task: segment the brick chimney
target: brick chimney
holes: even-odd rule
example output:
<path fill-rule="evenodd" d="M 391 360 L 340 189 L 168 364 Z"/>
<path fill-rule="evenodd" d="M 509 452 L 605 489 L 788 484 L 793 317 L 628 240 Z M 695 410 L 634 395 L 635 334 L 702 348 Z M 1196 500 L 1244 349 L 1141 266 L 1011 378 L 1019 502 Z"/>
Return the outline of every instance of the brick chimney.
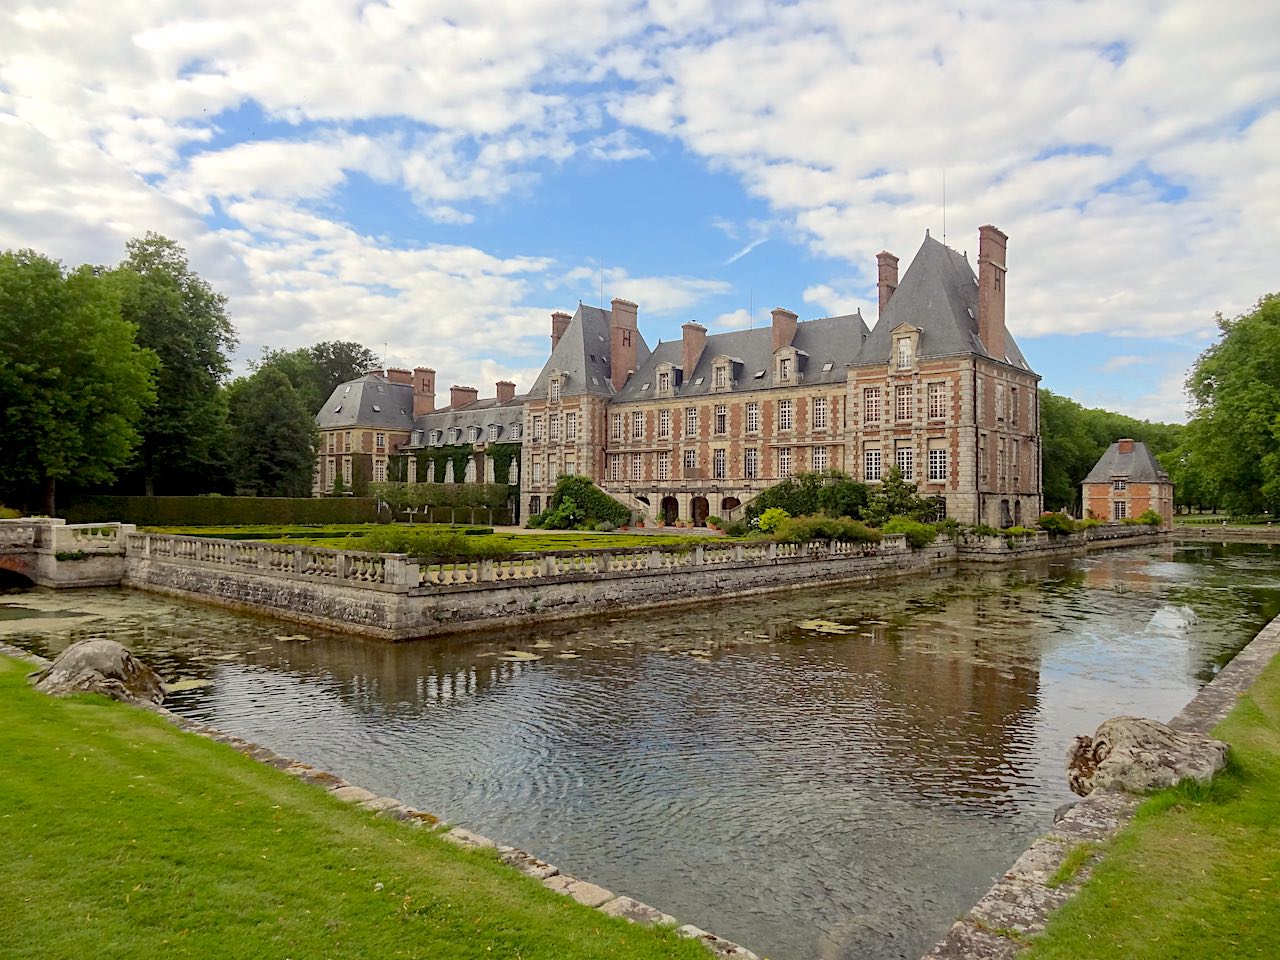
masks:
<path fill-rule="evenodd" d="M 400 368 L 388 368 L 386 371 L 386 377 L 390 383 L 395 384 L 412 385 L 413 381 L 413 375 L 408 369 Z"/>
<path fill-rule="evenodd" d="M 424 414 L 434 412 L 435 379 L 436 371 L 430 368 L 422 367 L 415 367 L 412 380 L 414 396 L 413 414 L 415 418 Z"/>
<path fill-rule="evenodd" d="M 450 390 L 450 408 L 456 410 L 462 408 L 476 401 L 478 397 L 478 389 L 474 387 L 453 385 Z"/>
<path fill-rule="evenodd" d="M 784 308 L 774 308 L 771 313 L 772 317 L 772 349 L 774 353 L 781 348 L 792 344 L 796 332 L 798 315 Z"/>
<path fill-rule="evenodd" d="M 1117 440 L 1117 452 L 1120 454 L 1132 454 L 1134 449 L 1134 441 L 1129 438 Z"/>
<path fill-rule="evenodd" d="M 611 380 L 614 391 L 619 391 L 624 387 L 629 377 L 636 370 L 639 334 L 638 329 L 638 306 L 630 301 L 616 298 L 612 300 L 610 357 L 611 363 Z"/>
<path fill-rule="evenodd" d="M 899 278 L 899 258 L 886 251 L 882 251 L 876 255 L 877 265 L 879 299 L 878 316 L 883 316 L 885 309 L 897 287 Z"/>
<path fill-rule="evenodd" d="M 497 382 L 495 386 L 496 392 L 496 396 L 498 403 L 503 404 L 509 402 L 515 398 L 515 384 L 510 381 L 503 380 Z"/>
<path fill-rule="evenodd" d="M 371 375 L 384 376 L 384 370 L 382 366 L 373 366 L 365 370 L 363 375 L 367 376 Z"/>
<path fill-rule="evenodd" d="M 557 346 L 570 323 L 572 318 L 569 314 L 562 311 L 556 311 L 551 314 L 551 339 L 552 351 Z"/>
<path fill-rule="evenodd" d="M 687 384 L 691 379 L 699 359 L 704 350 L 707 334 L 707 328 L 694 321 L 689 321 L 682 325 L 682 365 L 684 380 Z"/>
<path fill-rule="evenodd" d="M 979 230 L 978 271 L 978 326 L 979 338 L 990 356 L 1002 362 L 1007 352 L 1005 317 L 1006 250 L 1007 236 L 993 225 L 983 225 Z"/>

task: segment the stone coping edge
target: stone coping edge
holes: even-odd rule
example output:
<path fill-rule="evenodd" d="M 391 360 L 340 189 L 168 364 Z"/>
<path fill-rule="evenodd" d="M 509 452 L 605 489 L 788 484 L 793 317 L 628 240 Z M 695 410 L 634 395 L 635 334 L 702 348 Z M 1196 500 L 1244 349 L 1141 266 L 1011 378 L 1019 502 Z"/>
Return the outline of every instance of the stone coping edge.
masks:
<path fill-rule="evenodd" d="M 414 808 L 393 797 L 380 796 L 327 771 L 276 753 L 268 748 L 175 713 L 162 706 L 134 702 L 130 704 L 162 717 L 182 730 L 229 746 L 248 757 L 319 787 L 334 797 L 377 815 L 400 821 L 410 827 L 440 832 L 442 839 L 467 849 L 494 849 L 499 859 L 517 871 L 540 882 L 549 889 L 608 915 L 643 925 L 674 927 L 678 936 L 699 940 L 714 956 L 739 960 L 760 960 L 758 955 L 739 945 L 689 924 L 682 924 L 673 917 L 629 896 L 616 894 L 590 882 L 561 872 L 558 868 L 518 848 L 499 844 L 487 837 L 461 827 L 448 824 L 432 814 Z M 0 641 L 0 654 L 43 669 L 50 665 L 50 660 Z"/>
<path fill-rule="evenodd" d="M 1096 791 L 1075 804 L 1054 825 L 1050 832 L 1035 841 L 964 917 L 959 920 L 922 960 L 1011 960 L 1030 944 L 1030 937 L 1042 932 L 1050 914 L 1069 900 L 1091 874 L 1096 857 L 1084 865 L 1070 880 L 1060 884 L 1049 883 L 1069 854 L 1083 844 L 1098 844 L 1112 837 L 1129 822 L 1143 798 L 1115 791 Z M 1274 618 L 1168 724 L 1175 729 L 1207 735 L 1230 711 L 1280 650 L 1280 617 Z"/>

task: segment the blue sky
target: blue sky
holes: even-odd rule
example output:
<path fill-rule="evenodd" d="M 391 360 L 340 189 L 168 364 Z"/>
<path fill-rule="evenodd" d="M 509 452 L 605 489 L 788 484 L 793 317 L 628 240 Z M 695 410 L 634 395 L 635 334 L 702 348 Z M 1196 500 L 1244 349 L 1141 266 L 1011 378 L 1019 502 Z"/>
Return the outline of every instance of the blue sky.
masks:
<path fill-rule="evenodd" d="M 719 3 L 714 0 L 493 0 L 484 4 L 318 0 L 303 7 L 243 0 L 19 3 L 0 10 L 0 247 L 33 247 L 69 263 L 118 261 L 128 238 L 154 229 L 185 245 L 195 269 L 226 294 L 240 335 L 238 369 L 265 347 L 293 347 L 324 339 L 358 339 L 400 365 L 432 364 L 442 384 L 530 383 L 545 358 L 550 311 L 618 296 L 637 301 L 645 337 L 671 339 L 690 318 L 719 331 L 767 321 L 769 308 L 785 305 L 807 318 L 858 309 L 875 322 L 874 254 L 888 248 L 907 265 L 928 230 L 972 256 L 979 224 L 993 222 L 1009 234 L 1009 325 L 1049 389 L 1140 417 L 1182 419 L 1185 368 L 1215 336 L 1214 313 L 1237 314 L 1280 285 L 1280 64 L 1273 55 L 1280 17 L 1275 3 L 1234 0 L 1230 16 L 1204 2 L 883 4 L 851 0 Z"/>

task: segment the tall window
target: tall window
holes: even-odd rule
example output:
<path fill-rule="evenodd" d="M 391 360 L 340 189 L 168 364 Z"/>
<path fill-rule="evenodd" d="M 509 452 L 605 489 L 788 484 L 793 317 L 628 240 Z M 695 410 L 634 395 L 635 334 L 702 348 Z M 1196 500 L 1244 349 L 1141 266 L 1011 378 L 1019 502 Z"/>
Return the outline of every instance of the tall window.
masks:
<path fill-rule="evenodd" d="M 609 468 L 609 479 L 614 482 L 621 481 L 623 474 L 623 458 L 621 454 L 608 454 Z"/>
<path fill-rule="evenodd" d="M 577 474 L 576 460 L 572 458 L 567 458 L 565 462 L 564 473 L 568 476 L 573 476 Z"/>
<path fill-rule="evenodd" d="M 577 413 L 570 412 L 565 414 L 565 423 L 566 439 L 571 440 L 576 440 L 577 436 Z"/>
<path fill-rule="evenodd" d="M 548 437 L 550 441 L 559 441 L 561 438 L 561 420 L 559 415 L 551 415 L 548 419 Z"/>
<path fill-rule="evenodd" d="M 685 410 L 685 435 L 689 437 L 693 437 L 697 435 L 698 421 L 698 407 L 687 407 Z"/>
<path fill-rule="evenodd" d="M 914 480 L 914 447 L 905 444 L 897 447 L 895 451 L 895 464 L 902 475 L 902 479 L 908 481 Z"/>
<path fill-rule="evenodd" d="M 726 451 L 721 448 L 713 451 L 713 479 L 725 479 L 727 472 L 727 460 Z"/>
<path fill-rule="evenodd" d="M 523 429 L 523 424 L 518 422 L 513 424 L 512 425 L 512 439 L 519 439 L 522 437 Z"/>
<path fill-rule="evenodd" d="M 760 409 L 759 402 L 747 402 L 745 411 L 746 431 L 749 433 L 755 433 L 759 431 L 760 427 Z"/>
<path fill-rule="evenodd" d="M 744 476 L 748 479 L 755 479 L 759 477 L 759 450 L 752 448 L 744 450 Z"/>
<path fill-rule="evenodd" d="M 895 398 L 896 420 L 901 421 L 907 421 L 912 419 L 913 389 L 911 384 L 902 384 L 895 387 Z"/>
<path fill-rule="evenodd" d="M 997 440 L 997 471 L 998 485 L 1003 488 L 1007 481 L 1007 455 L 1005 442 L 1005 438 L 1001 436 Z"/>
<path fill-rule="evenodd" d="M 658 421 L 658 436 L 662 438 L 669 438 L 671 435 L 671 411 L 668 409 L 659 410 Z"/>
<path fill-rule="evenodd" d="M 488 427 L 488 442 L 496 442 L 498 439 L 500 427 L 496 424 L 490 424 Z"/>
<path fill-rule="evenodd" d="M 646 417 L 644 411 L 636 411 L 631 414 L 632 428 L 631 434 L 633 439 L 643 439 L 645 430 L 645 423 Z"/>
<path fill-rule="evenodd" d="M 828 448 L 824 446 L 820 446 L 812 448 L 811 460 L 812 470 L 817 471 L 825 471 L 828 467 Z"/>
<path fill-rule="evenodd" d="M 778 401 L 778 426 L 779 430 L 789 430 L 793 429 L 794 417 L 794 401 L 789 399 Z"/>
<path fill-rule="evenodd" d="M 549 401 L 553 403 L 559 402 L 561 397 L 561 384 L 559 378 L 552 378 L 549 383 Z"/>
<path fill-rule="evenodd" d="M 611 441 L 620 442 L 623 438 L 623 413 L 614 413 L 611 417 Z"/>
<path fill-rule="evenodd" d="M 543 428 L 543 419 L 541 415 L 532 415 L 532 440 L 537 441 L 542 440 Z"/>
<path fill-rule="evenodd" d="M 714 432 L 720 436 L 728 432 L 728 409 L 727 405 L 720 404 L 714 408 L 714 421 L 713 419 Z"/>
<path fill-rule="evenodd" d="M 381 449 L 385 448 L 386 444 L 386 437 L 385 433 L 375 433 L 375 447 Z"/>
<path fill-rule="evenodd" d="M 1113 520 L 1124 520 L 1127 516 L 1127 502 L 1122 500 L 1113 501 Z"/>
<path fill-rule="evenodd" d="M 695 450 L 690 449 L 683 452 L 683 471 L 685 477 L 692 477 L 696 471 L 697 467 L 697 455 Z"/>
<path fill-rule="evenodd" d="M 778 368 L 780 381 L 784 382 L 788 382 L 792 379 L 793 361 L 791 358 L 780 358 Z"/>
<path fill-rule="evenodd" d="M 667 371 L 658 372 L 657 380 L 659 393 L 668 393 L 671 388 L 671 373 Z"/>
<path fill-rule="evenodd" d="M 997 381 L 995 385 L 995 414 L 997 421 L 1004 421 L 1006 417 L 1005 402 L 1005 386 L 1003 382 Z"/>
<path fill-rule="evenodd" d="M 352 441 L 352 431 L 345 431 L 345 452 L 351 452 L 353 448 Z"/>
<path fill-rule="evenodd" d="M 534 483 L 540 483 L 543 478 L 543 464 L 540 457 L 534 457 L 532 460 L 532 479 Z"/>
<path fill-rule="evenodd" d="M 1010 386 L 1010 417 L 1012 425 L 1017 426 L 1020 420 L 1019 401 L 1019 392 L 1017 386 Z"/>
<path fill-rule="evenodd" d="M 666 480 L 670 479 L 670 451 L 660 451 L 657 455 L 657 479 L 662 480 Z"/>
<path fill-rule="evenodd" d="M 907 337 L 901 337 L 896 342 L 896 369 L 901 370 L 909 370 L 912 366 L 913 361 L 911 340 Z"/>
<path fill-rule="evenodd" d="M 945 481 L 948 477 L 948 457 L 946 448 L 935 448 L 931 446 L 928 452 L 928 480 L 933 481 Z"/>
<path fill-rule="evenodd" d="M 1127 490 L 1127 479 L 1117 479 L 1112 481 L 1112 487 L 1113 491 L 1120 492 Z"/>
<path fill-rule="evenodd" d="M 829 400 L 825 397 L 815 397 L 812 401 L 812 427 L 815 429 L 826 429 L 828 425 Z"/>
<path fill-rule="evenodd" d="M 352 462 L 350 457 L 343 457 L 343 475 L 344 483 L 349 486 L 352 481 Z"/>
<path fill-rule="evenodd" d="M 882 471 L 881 450 L 877 447 L 864 449 L 864 472 L 863 481 L 868 482 L 880 481 L 882 477 Z"/>
<path fill-rule="evenodd" d="M 728 386 L 728 367 L 723 365 L 717 365 L 714 370 L 714 386 L 718 388 L 723 388 Z"/>
<path fill-rule="evenodd" d="M 930 419 L 945 419 L 945 384 L 941 382 L 934 382 L 927 385 L 928 415 Z"/>
<path fill-rule="evenodd" d="M 778 449 L 778 477 L 784 479 L 791 476 L 793 472 L 793 452 L 791 447 L 782 447 Z"/>
<path fill-rule="evenodd" d="M 643 466 L 642 455 L 638 454 L 633 454 L 631 458 L 631 477 L 632 481 L 639 481 L 643 479 Z"/>
<path fill-rule="evenodd" d="M 374 462 L 373 475 L 374 482 L 384 482 L 386 479 L 386 462 L 379 460 Z"/>
<path fill-rule="evenodd" d="M 881 393 L 879 387 L 868 387 L 863 390 L 864 423 L 879 423 L 881 419 Z"/>
<path fill-rule="evenodd" d="M 332 433 L 328 434 L 327 449 L 329 453 L 335 453 L 335 439 L 336 435 Z"/>

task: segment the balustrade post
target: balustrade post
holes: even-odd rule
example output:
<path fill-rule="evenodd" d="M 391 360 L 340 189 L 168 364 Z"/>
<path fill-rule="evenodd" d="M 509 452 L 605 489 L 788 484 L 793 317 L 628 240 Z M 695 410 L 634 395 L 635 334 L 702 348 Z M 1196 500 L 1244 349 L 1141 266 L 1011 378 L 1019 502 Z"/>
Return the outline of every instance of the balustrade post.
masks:
<path fill-rule="evenodd" d="M 335 575 L 338 580 L 345 580 L 347 576 L 348 562 L 348 555 L 344 552 L 339 552 L 335 559 Z"/>
<path fill-rule="evenodd" d="M 611 571 L 612 565 L 612 554 L 605 552 L 597 556 L 597 572 L 603 573 Z"/>
<path fill-rule="evenodd" d="M 662 552 L 656 549 L 651 549 L 648 555 L 647 565 L 649 569 L 660 569 L 662 565 Z"/>
<path fill-rule="evenodd" d="M 496 580 L 495 571 L 495 564 L 493 560 L 488 558 L 480 560 L 479 573 L 479 580 L 482 582 L 493 582 Z"/>
<path fill-rule="evenodd" d="M 694 562 L 696 566 L 700 566 L 705 565 L 706 561 L 705 556 L 705 547 L 701 544 L 696 544 L 694 551 Z"/>
<path fill-rule="evenodd" d="M 773 561 L 777 559 L 777 543 L 771 540 L 766 546 L 766 556 L 768 560 Z"/>

